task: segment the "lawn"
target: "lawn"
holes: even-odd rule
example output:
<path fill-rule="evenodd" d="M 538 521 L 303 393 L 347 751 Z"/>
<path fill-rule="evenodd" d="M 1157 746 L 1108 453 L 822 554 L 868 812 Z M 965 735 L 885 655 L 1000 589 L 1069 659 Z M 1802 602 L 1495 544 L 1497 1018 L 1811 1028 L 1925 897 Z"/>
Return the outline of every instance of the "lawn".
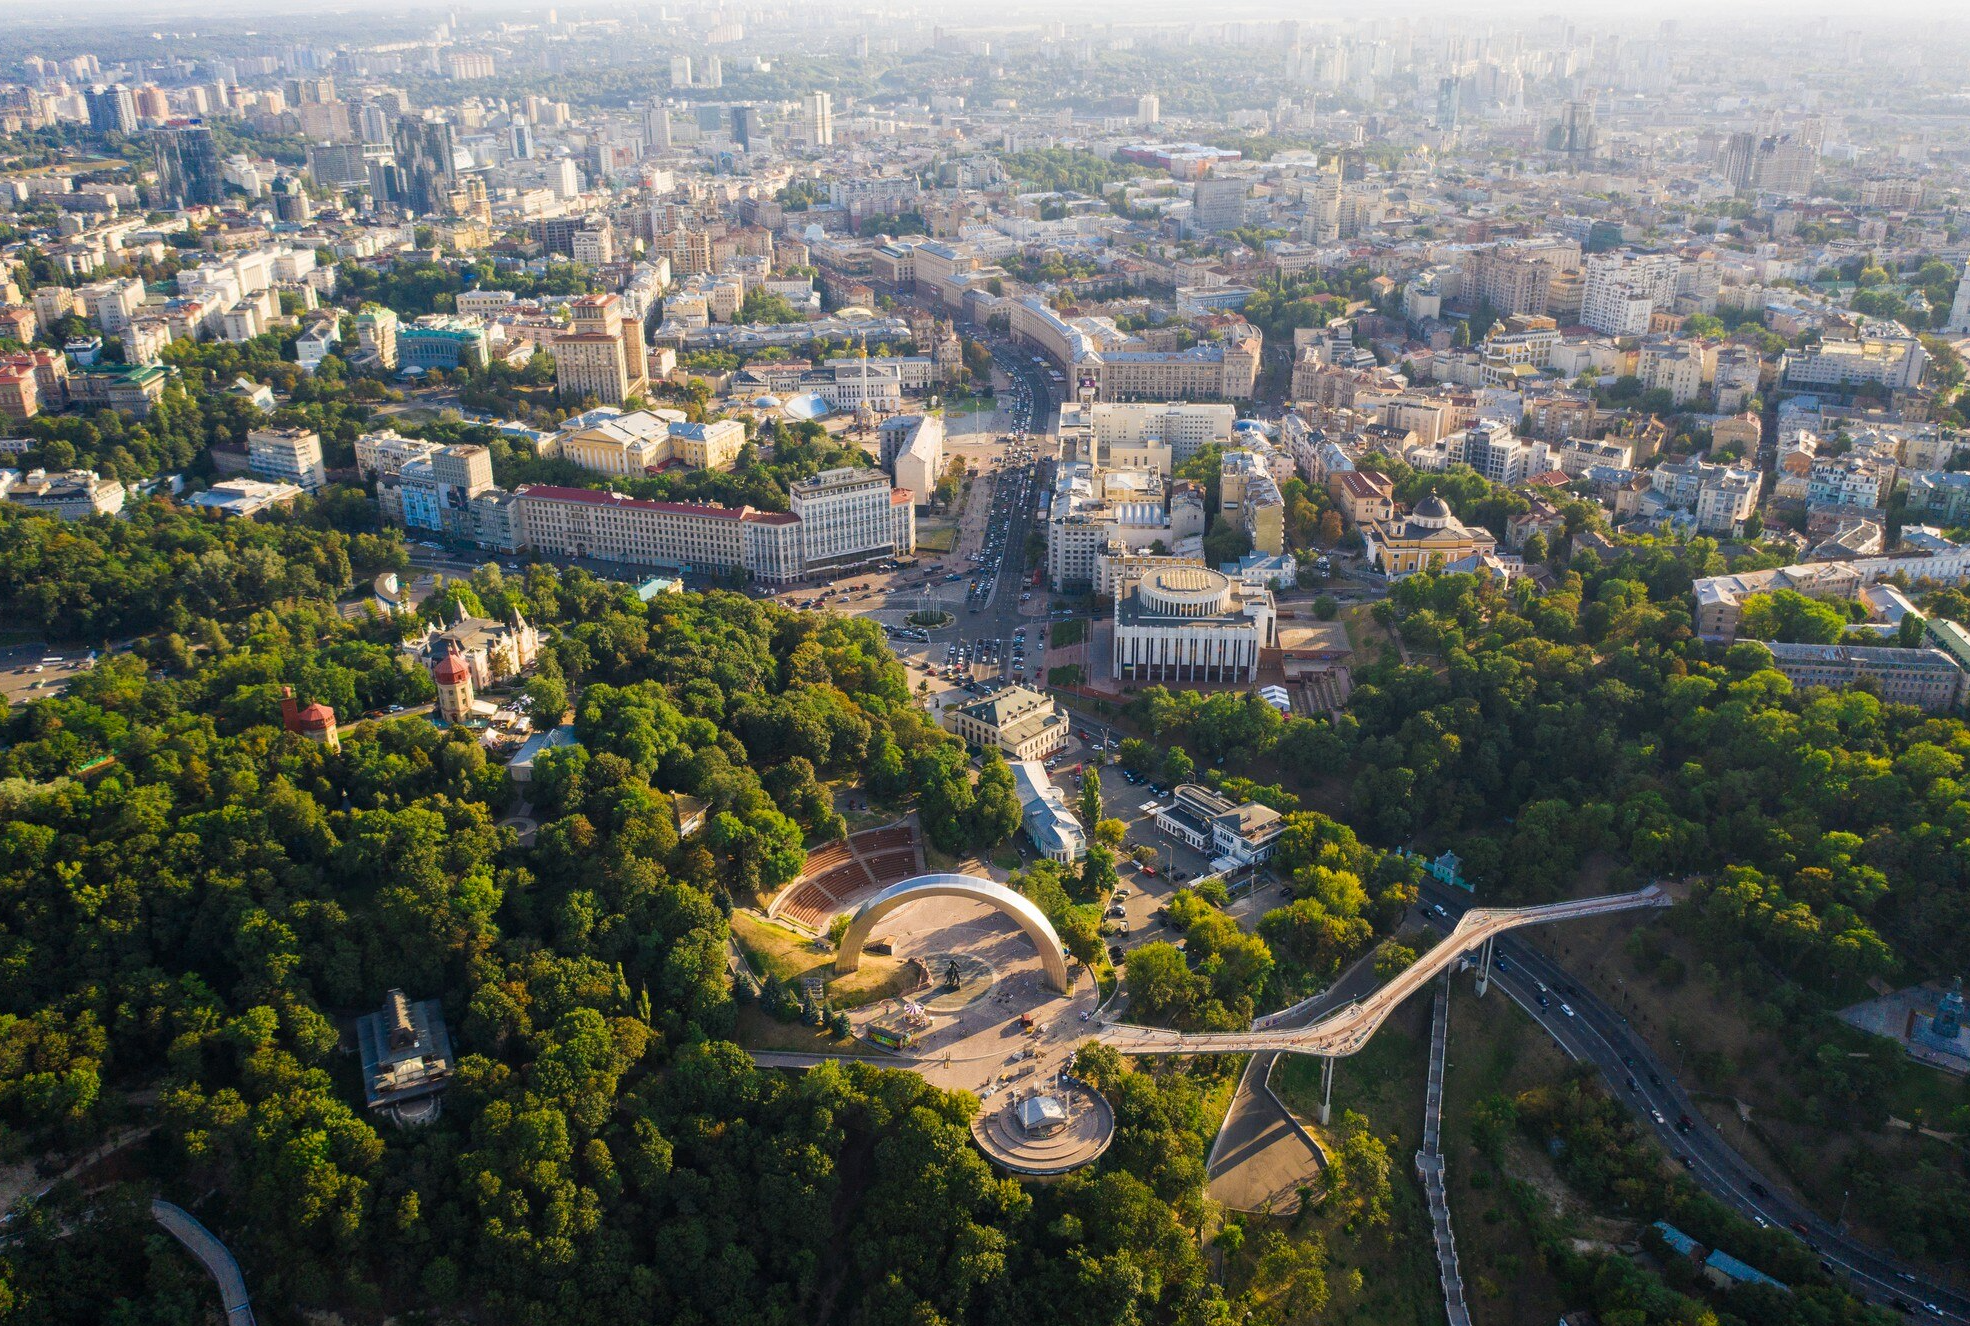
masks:
<path fill-rule="evenodd" d="M 1052 626 L 1048 645 L 1053 648 L 1063 648 L 1081 643 L 1086 639 L 1088 622 L 1079 618 L 1060 621 Z"/>
<path fill-rule="evenodd" d="M 938 520 L 925 519 L 918 523 L 916 534 L 916 549 L 918 553 L 949 553 L 956 547 L 957 531 L 955 523 Z"/>
<path fill-rule="evenodd" d="M 755 971 L 789 983 L 807 976 L 824 976 L 826 996 L 839 1008 L 851 1009 L 902 994 L 909 979 L 907 965 L 894 958 L 871 953 L 864 956 L 860 969 L 843 977 L 829 977 L 833 961 L 832 951 L 822 951 L 804 934 L 736 910 L 730 917 L 732 933 Z"/>
<path fill-rule="evenodd" d="M 737 1009 L 736 1043 L 749 1050 L 765 1050 L 804 1053 L 857 1055 L 878 1063 L 895 1065 L 893 1057 L 876 1050 L 858 1039 L 837 1040 L 823 1028 L 810 1027 L 800 1022 L 783 1023 L 769 1016 L 756 1005 L 748 1004 Z"/>

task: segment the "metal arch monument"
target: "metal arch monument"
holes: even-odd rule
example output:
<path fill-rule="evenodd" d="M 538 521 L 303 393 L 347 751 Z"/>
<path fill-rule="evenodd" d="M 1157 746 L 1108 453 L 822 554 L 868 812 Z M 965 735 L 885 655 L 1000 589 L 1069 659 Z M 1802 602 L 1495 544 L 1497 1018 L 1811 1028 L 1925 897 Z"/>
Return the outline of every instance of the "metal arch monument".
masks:
<path fill-rule="evenodd" d="M 1071 992 L 1065 949 L 1056 931 L 1038 907 L 1026 897 L 989 879 L 961 874 L 935 873 L 911 877 L 882 890 L 858 908 L 843 936 L 835 960 L 835 972 L 844 974 L 859 969 L 863 947 L 871 936 L 874 926 L 889 913 L 910 902 L 937 897 L 958 897 L 987 904 L 1014 921 L 1039 950 L 1048 986 L 1063 994 Z"/>

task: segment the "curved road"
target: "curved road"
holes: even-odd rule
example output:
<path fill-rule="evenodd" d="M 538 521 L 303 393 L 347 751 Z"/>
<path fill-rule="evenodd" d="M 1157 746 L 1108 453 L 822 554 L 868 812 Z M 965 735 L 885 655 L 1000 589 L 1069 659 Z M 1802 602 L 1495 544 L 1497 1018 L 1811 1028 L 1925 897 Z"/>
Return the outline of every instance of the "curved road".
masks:
<path fill-rule="evenodd" d="M 1704 1117 L 1673 1073 L 1621 1016 L 1551 959 L 1522 943 L 1502 937 L 1496 944 L 1492 979 L 1576 1060 L 1592 1062 L 1600 1069 L 1615 1097 L 1626 1102 L 1699 1186 L 1738 1213 L 1799 1235 L 1857 1295 L 1885 1306 L 1899 1299 L 1927 1320 L 1970 1322 L 1970 1297 L 1919 1275 L 1841 1231 L 1761 1177 Z M 1454 937 L 1466 916 L 1482 910 L 1470 906 L 1470 896 L 1425 879 L 1423 899 L 1445 909 Z"/>
<path fill-rule="evenodd" d="M 1306 1027 L 1282 1026 L 1280 1014 L 1268 1017 L 1246 1032 L 1188 1033 L 1128 1024 L 1103 1025 L 1097 1037 L 1127 1054 L 1233 1053 L 1272 1050 L 1331 1056 L 1356 1054 L 1397 1007 L 1465 953 L 1510 930 L 1529 925 L 1670 905 L 1673 899 L 1656 884 L 1639 891 L 1519 909 L 1467 908 L 1457 915 L 1449 933 L 1417 961 L 1369 995 Z"/>

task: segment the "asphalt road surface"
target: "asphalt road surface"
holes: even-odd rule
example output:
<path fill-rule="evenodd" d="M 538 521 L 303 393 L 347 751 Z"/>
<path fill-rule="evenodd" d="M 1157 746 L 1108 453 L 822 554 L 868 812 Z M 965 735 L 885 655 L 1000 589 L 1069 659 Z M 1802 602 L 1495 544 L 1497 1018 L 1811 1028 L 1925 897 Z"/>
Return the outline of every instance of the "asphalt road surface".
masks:
<path fill-rule="evenodd" d="M 1621 1016 L 1552 960 L 1519 939 L 1501 935 L 1495 945 L 1494 982 L 1555 1038 L 1573 1058 L 1596 1064 L 1614 1096 L 1627 1103 L 1658 1141 L 1705 1191 L 1740 1214 L 1801 1237 L 1853 1292 L 1878 1305 L 1904 1304 L 1915 1318 L 1970 1323 L 1970 1297 L 1922 1276 L 1844 1233 L 1755 1171 L 1704 1117 L 1673 1073 Z M 1473 903 L 1469 894 L 1425 879 L 1422 901 L 1444 907 L 1448 918 L 1426 917 L 1435 926 L 1446 929 Z"/>

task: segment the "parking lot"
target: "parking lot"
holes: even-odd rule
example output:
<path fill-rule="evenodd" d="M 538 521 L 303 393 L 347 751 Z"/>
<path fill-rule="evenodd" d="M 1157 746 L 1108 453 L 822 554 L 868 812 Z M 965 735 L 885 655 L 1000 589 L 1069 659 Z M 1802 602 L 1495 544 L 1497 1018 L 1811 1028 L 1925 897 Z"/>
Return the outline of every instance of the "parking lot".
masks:
<path fill-rule="evenodd" d="M 93 667 L 97 655 L 92 650 L 40 645 L 26 645 L 0 651 L 0 695 L 4 695 L 9 706 L 49 697 L 60 692 L 74 676 Z"/>

